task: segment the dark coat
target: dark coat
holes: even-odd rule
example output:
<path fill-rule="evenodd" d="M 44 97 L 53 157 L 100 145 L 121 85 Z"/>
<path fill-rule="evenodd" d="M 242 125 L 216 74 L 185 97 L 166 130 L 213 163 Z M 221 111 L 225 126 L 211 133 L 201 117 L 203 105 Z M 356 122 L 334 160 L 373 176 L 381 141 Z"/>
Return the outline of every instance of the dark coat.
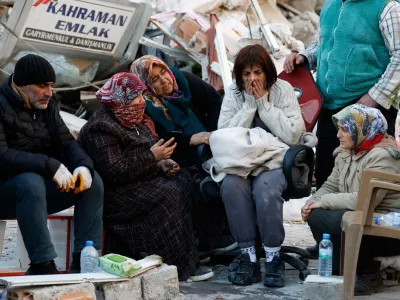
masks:
<path fill-rule="evenodd" d="M 22 173 L 31 172 L 40 174 L 46 179 L 52 179 L 62 162 L 72 171 L 77 167 L 84 166 L 88 168 L 93 176 L 93 162 L 74 138 L 60 116 L 60 112 L 59 104 L 54 100 L 50 101 L 46 110 L 29 109 L 24 106 L 24 100 L 11 88 L 11 76 L 0 88 L 0 178 L 5 179 Z"/>
<path fill-rule="evenodd" d="M 119 123 L 108 109 L 100 108 L 90 119 L 80 132 L 78 139 L 94 161 L 96 170 L 103 179 L 105 191 L 104 223 L 107 231 L 108 245 L 108 251 L 116 252 L 137 258 L 140 253 L 161 255 L 166 263 L 178 266 L 179 279 L 184 280 L 195 270 L 198 257 L 197 252 L 197 244 L 192 222 L 191 210 L 192 202 L 199 201 L 200 197 L 199 191 L 187 171 L 182 170 L 174 177 L 166 177 L 159 169 L 150 148 L 158 141 L 145 124 L 137 124 L 136 129 L 130 130 Z"/>
<path fill-rule="evenodd" d="M 187 80 L 191 94 L 191 108 L 202 124 L 208 132 L 216 130 L 222 103 L 222 98 L 214 88 L 206 82 L 195 75 L 191 73 L 182 71 L 182 73 Z M 177 143 L 177 146 L 172 157 L 176 161 L 183 167 L 188 167 L 196 164 L 196 147 L 191 146 L 190 143 L 191 135 L 181 134 L 175 134 L 170 132 L 166 132 L 164 128 L 158 125 L 155 119 L 156 131 L 160 137 L 166 140 L 174 136 Z"/>

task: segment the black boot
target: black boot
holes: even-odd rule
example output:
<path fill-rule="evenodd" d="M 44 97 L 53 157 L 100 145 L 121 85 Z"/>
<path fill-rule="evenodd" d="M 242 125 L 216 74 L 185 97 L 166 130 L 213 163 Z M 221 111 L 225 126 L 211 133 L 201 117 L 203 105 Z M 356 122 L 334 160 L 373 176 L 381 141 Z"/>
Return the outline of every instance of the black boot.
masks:
<path fill-rule="evenodd" d="M 30 264 L 30 266 L 25 274 L 26 275 L 46 275 L 59 274 L 59 272 L 53 260 L 49 261 L 36 264 Z"/>
<path fill-rule="evenodd" d="M 68 273 L 72 274 L 73 273 L 81 273 L 81 268 L 80 264 L 81 252 L 74 252 L 72 255 L 72 261 L 70 267 L 68 271 Z"/>
<path fill-rule="evenodd" d="M 364 269 L 360 275 L 356 277 L 355 288 L 354 292 L 355 296 L 370 295 L 379 291 L 383 286 L 383 281 L 381 277 L 380 270 L 380 263 L 375 261 L 374 261 L 369 264 L 367 268 Z"/>
<path fill-rule="evenodd" d="M 281 287 L 285 286 L 285 276 L 284 278 L 285 265 L 281 258 L 277 256 L 274 256 L 273 260 L 270 262 L 265 262 L 265 272 L 264 285 L 268 287 Z"/>
<path fill-rule="evenodd" d="M 250 261 L 249 253 L 242 254 L 232 261 L 228 268 L 229 272 L 228 280 L 235 285 L 251 285 L 252 283 L 261 282 L 261 272 L 260 265 L 259 261 L 254 263 Z"/>

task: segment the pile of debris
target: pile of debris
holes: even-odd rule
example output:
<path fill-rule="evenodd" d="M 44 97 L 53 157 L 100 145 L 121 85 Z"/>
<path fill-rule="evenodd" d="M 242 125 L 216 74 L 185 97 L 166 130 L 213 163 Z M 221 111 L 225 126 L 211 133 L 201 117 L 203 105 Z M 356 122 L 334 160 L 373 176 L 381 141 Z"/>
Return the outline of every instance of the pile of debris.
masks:
<path fill-rule="evenodd" d="M 319 13 L 324 0 L 214 0 L 182 1 L 156 0 L 157 8 L 165 10 L 151 16 L 151 22 L 167 36 L 172 40 L 168 45 L 163 45 L 162 50 L 166 51 L 165 46 L 170 46 L 172 51 L 179 49 L 183 50 L 189 58 L 202 65 L 203 69 L 203 79 L 207 79 L 212 83 L 209 77 L 210 73 L 205 72 L 207 66 L 219 75 L 224 76 L 220 60 L 222 52 L 226 52 L 227 61 L 224 63 L 231 68 L 236 53 L 245 45 L 258 43 L 263 45 L 268 49 L 276 64 L 278 72 L 282 71 L 285 57 L 293 50 L 301 51 L 310 43 L 318 30 L 319 20 Z M 222 38 L 217 44 L 214 39 L 218 34 L 218 30 Z M 141 42 L 149 46 L 149 40 Z M 213 54 L 214 48 L 218 55 Z M 171 9 L 166 13 L 165 8 Z M 218 89 L 222 88 L 213 84 Z"/>

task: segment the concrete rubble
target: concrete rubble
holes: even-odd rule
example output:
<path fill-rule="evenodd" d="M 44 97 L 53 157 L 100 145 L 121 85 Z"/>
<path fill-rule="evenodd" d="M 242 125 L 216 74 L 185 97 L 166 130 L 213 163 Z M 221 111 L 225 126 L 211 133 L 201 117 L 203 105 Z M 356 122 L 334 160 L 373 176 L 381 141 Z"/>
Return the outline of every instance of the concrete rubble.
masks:
<path fill-rule="evenodd" d="M 7 299 L 12 300 L 105 300 L 183 300 L 184 296 L 180 293 L 177 269 L 176 267 L 163 264 L 160 267 L 152 269 L 142 274 L 128 280 L 106 283 L 86 282 L 78 284 L 44 286 L 30 287 L 16 287 L 7 290 Z"/>
<path fill-rule="evenodd" d="M 234 57 L 241 48 L 249 44 L 260 43 L 268 49 L 277 67 L 278 72 L 282 71 L 285 57 L 293 50 L 301 51 L 311 42 L 313 37 L 318 32 L 319 13 L 324 0 L 199 0 L 195 1 L 183 0 L 123 0 L 114 2 L 127 8 L 133 6 L 132 15 L 126 15 L 130 23 L 112 34 L 106 42 L 115 42 L 115 47 L 111 52 L 106 49 L 98 49 L 74 45 L 65 50 L 52 41 L 34 40 L 25 36 L 27 27 L 32 26 L 30 15 L 40 8 L 56 15 L 56 19 L 48 22 L 56 22 L 61 17 L 65 17 L 58 2 L 25 0 L 18 1 L 8 0 L 0 0 L 0 79 L 4 80 L 13 70 L 15 63 L 19 57 L 32 52 L 44 55 L 53 65 L 57 74 L 57 80 L 54 91 L 62 104 L 61 110 L 86 120 L 97 107 L 95 98 L 88 101 L 84 93 L 94 93 L 109 76 L 119 71 L 127 71 L 130 64 L 136 57 L 148 53 L 153 54 L 162 53 L 173 63 L 192 65 L 198 63 L 201 67 L 201 76 L 218 90 L 223 88 L 222 82 L 231 82 L 226 80 L 216 79 L 220 76 L 230 77 L 229 71 L 233 66 Z M 223 38 L 218 45 L 214 42 L 215 34 L 210 33 L 215 30 L 215 25 L 211 26 L 212 16 L 218 25 Z M 58 24 L 50 32 L 65 38 L 65 30 L 72 29 L 72 22 L 69 27 Z M 83 122 L 72 122 L 71 130 L 77 133 Z M 222 51 L 226 52 L 226 61 L 222 63 L 218 59 Z M 34 30 L 48 30 L 44 23 Z M 65 18 L 66 22 L 79 20 Z M 36 8 L 30 10 L 30 4 Z M 45 8 L 49 4 L 53 9 Z M 78 33 L 75 38 L 82 38 Z M 115 35 L 119 36 L 113 41 Z"/>

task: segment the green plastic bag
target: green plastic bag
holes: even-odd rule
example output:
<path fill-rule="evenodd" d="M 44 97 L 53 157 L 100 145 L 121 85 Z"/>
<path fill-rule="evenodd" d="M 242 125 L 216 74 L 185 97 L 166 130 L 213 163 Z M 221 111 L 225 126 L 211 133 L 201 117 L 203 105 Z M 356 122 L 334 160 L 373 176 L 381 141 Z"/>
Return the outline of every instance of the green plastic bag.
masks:
<path fill-rule="evenodd" d="M 122 277 L 133 275 L 137 270 L 141 269 L 141 265 L 133 259 L 117 254 L 108 254 L 99 258 L 100 266 L 105 272 L 113 274 Z"/>

